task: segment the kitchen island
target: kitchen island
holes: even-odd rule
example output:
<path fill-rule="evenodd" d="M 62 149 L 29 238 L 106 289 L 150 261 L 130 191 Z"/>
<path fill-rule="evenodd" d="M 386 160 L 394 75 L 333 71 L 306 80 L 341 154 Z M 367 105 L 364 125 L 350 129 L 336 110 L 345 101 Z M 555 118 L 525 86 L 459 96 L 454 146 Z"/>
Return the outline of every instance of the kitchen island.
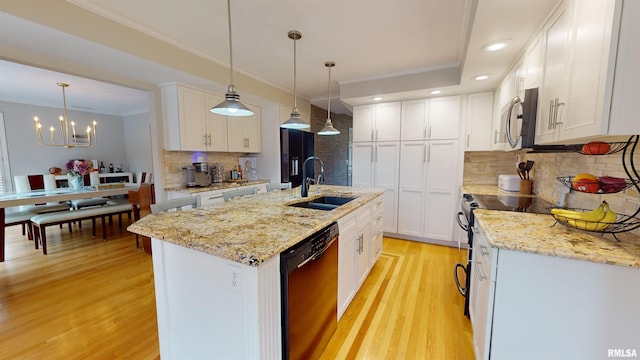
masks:
<path fill-rule="evenodd" d="M 321 185 L 319 192 L 313 186 L 307 199 L 301 198 L 299 189 L 245 196 L 222 204 L 177 212 L 150 215 L 129 226 L 127 230 L 152 238 L 155 290 L 161 355 L 162 359 L 205 358 L 260 359 L 281 358 L 280 272 L 279 267 L 280 253 L 327 226 L 381 199 L 382 190 Z M 353 200 L 331 211 L 326 211 L 288 206 L 295 203 L 322 196 L 353 197 Z"/>
<path fill-rule="evenodd" d="M 618 354 L 637 354 L 640 350 L 640 306 L 640 288 L 634 285 L 640 283 L 640 236 L 629 233 L 618 234 L 619 242 L 609 234 L 604 235 L 572 229 L 556 223 L 552 215 L 477 209 L 474 213 L 475 218 L 470 313 L 474 331 L 474 343 L 477 359 L 602 359 Z"/>

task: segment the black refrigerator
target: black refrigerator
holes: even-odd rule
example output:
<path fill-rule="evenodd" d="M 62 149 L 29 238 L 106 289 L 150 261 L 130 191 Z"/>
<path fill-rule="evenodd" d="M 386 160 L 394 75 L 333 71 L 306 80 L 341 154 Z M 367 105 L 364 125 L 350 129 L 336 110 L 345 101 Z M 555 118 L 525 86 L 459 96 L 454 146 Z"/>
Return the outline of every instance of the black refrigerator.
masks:
<path fill-rule="evenodd" d="M 296 187 L 302 185 L 302 167 L 303 163 L 309 156 L 313 156 L 314 152 L 314 133 L 291 129 L 280 128 L 280 135 L 281 163 L 281 183 L 292 182 L 292 187 Z M 314 167 L 309 165 L 307 169 L 307 176 L 314 179 Z"/>

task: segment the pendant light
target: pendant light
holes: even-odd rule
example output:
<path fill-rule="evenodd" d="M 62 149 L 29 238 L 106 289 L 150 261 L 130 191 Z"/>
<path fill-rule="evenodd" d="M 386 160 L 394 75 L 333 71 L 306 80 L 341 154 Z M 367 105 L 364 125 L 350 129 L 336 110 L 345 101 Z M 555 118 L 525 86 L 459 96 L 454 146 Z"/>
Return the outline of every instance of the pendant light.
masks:
<path fill-rule="evenodd" d="M 288 32 L 288 37 L 294 41 L 294 103 L 291 114 L 291 118 L 284 123 L 280 125 L 281 128 L 294 129 L 306 129 L 310 127 L 310 125 L 302 122 L 300 113 L 298 112 L 296 98 L 296 40 L 298 40 L 302 37 L 302 33 L 296 30 L 292 30 Z"/>
<path fill-rule="evenodd" d="M 209 110 L 216 114 L 230 116 L 250 116 L 255 113 L 240 102 L 240 95 L 236 92 L 236 88 L 233 84 L 233 64 L 232 41 L 231 13 L 230 6 L 230 0 L 227 0 L 227 6 L 229 42 L 230 66 L 230 81 L 224 101 Z"/>
<path fill-rule="evenodd" d="M 335 66 L 335 62 L 331 61 L 327 61 L 324 66 L 329 69 L 328 86 L 328 98 L 327 119 L 324 128 L 317 133 L 319 135 L 337 135 L 341 133 L 332 125 L 332 121 L 330 117 L 331 112 L 330 107 L 331 102 L 330 98 L 331 72 L 331 68 Z"/>

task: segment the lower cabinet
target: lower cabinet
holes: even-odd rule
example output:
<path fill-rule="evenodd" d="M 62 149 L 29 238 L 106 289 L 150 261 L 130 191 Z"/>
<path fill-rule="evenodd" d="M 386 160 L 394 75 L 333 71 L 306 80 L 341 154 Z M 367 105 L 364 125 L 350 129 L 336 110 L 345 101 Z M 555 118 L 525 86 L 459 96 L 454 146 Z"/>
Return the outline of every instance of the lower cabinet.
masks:
<path fill-rule="evenodd" d="M 237 187 L 226 189 L 206 191 L 192 193 L 177 191 L 168 191 L 168 200 L 183 197 L 199 195 L 201 196 L 201 205 L 204 206 L 219 204 L 224 202 L 224 199 L 222 193 L 226 191 L 238 189 L 256 187 L 258 194 L 266 192 L 266 183 L 262 183 L 264 184 L 250 185 L 241 187 Z"/>
<path fill-rule="evenodd" d="M 382 194 L 368 204 L 338 220 L 339 232 L 339 250 L 338 259 L 339 264 L 338 277 L 338 320 L 342 316 L 380 255 L 382 248 L 383 200 Z"/>
<path fill-rule="evenodd" d="M 638 351 L 638 335 L 640 331 L 640 288 L 628 284 L 640 284 L 640 269 L 495 248 L 489 245 L 482 231 L 477 225 L 474 229 L 474 242 L 471 277 L 470 314 L 473 330 L 475 356 L 476 360 L 545 359 L 602 359 L 617 354 L 631 354 Z"/>

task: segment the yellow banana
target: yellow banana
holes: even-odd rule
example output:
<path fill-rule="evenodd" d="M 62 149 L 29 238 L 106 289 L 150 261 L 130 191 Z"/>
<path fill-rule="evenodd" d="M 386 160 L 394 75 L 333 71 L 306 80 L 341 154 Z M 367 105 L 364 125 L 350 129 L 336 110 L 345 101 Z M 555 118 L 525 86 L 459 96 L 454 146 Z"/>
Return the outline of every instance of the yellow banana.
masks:
<path fill-rule="evenodd" d="M 587 212 L 556 208 L 551 209 L 551 213 L 560 217 L 568 219 L 573 219 L 597 222 L 603 219 L 605 215 L 606 209 L 605 211 L 606 202 L 603 201 L 596 209 Z"/>
<path fill-rule="evenodd" d="M 592 231 L 601 231 L 606 229 L 613 223 L 617 220 L 617 214 L 609 208 L 608 204 L 604 203 L 604 208 L 606 211 L 604 217 L 598 221 L 589 221 L 582 219 L 565 219 L 569 225 L 578 229 Z"/>

